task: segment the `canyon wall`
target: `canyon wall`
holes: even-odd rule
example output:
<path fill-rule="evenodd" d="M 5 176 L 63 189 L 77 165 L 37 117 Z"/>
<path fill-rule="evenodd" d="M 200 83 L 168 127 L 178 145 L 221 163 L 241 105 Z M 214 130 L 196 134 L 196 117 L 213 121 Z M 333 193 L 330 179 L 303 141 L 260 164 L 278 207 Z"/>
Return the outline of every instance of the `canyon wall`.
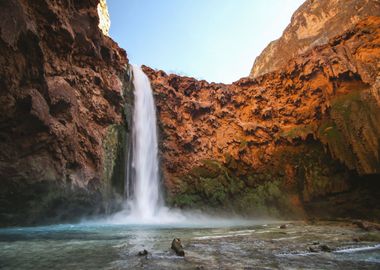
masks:
<path fill-rule="evenodd" d="M 331 38 L 344 32 L 355 25 L 358 21 L 369 16 L 380 16 L 380 0 L 308 0 L 292 15 L 291 22 L 285 30 L 280 38 L 270 43 L 256 59 L 252 68 L 250 75 L 251 79 L 272 71 L 284 69 L 292 58 L 316 46 L 328 43 Z"/>
<path fill-rule="evenodd" d="M 273 68 L 262 67 L 263 71 L 229 85 L 212 83 L 174 75 L 144 67 L 154 89 L 159 121 L 160 155 L 167 202 L 177 207 L 221 210 L 243 214 L 294 217 L 355 217 L 380 219 L 379 201 L 380 153 L 380 81 L 379 77 L 380 39 L 380 17 L 366 17 L 379 1 L 368 1 L 357 9 L 358 15 L 347 26 L 323 37 L 323 43 L 313 38 L 302 40 L 299 47 L 289 49 L 291 59 L 281 52 L 273 52 L 275 59 L 285 59 L 286 64 Z M 131 76 L 125 51 L 107 36 L 109 26 L 105 1 L 91 0 L 87 1 L 9 0 L 0 3 L 0 226 L 72 221 L 80 217 L 108 213 L 117 209 L 124 193 L 125 159 L 130 132 L 133 101 Z M 302 33 L 318 33 L 333 19 L 322 14 L 317 6 L 325 1 L 308 1 L 297 12 L 285 33 L 296 23 Z M 293 34 L 288 36 L 288 44 L 297 44 L 300 40 Z M 327 23 L 318 24 L 319 16 Z M 343 1 L 330 1 L 339 6 Z M 334 22 L 327 29 L 337 27 Z"/>
<path fill-rule="evenodd" d="M 111 24 L 107 5 L 106 0 L 100 0 L 98 5 L 97 8 L 98 13 L 99 17 L 99 23 L 98 25 L 99 27 L 102 31 L 104 35 L 109 36 L 109 34 L 110 24 Z"/>
<path fill-rule="evenodd" d="M 168 202 L 179 207 L 213 208 L 249 214 L 294 217 L 306 216 L 331 217 L 355 217 L 380 219 L 378 181 L 380 177 L 380 94 L 379 90 L 380 32 L 380 17 L 368 17 L 341 34 L 331 39 L 324 45 L 317 46 L 291 59 L 283 69 L 254 78 L 243 78 L 230 85 L 210 83 L 144 68 L 151 80 L 155 93 L 160 122 L 161 154 Z"/>
<path fill-rule="evenodd" d="M 70 0 L 58 1 L 41 0 L 37 1 L 26 1 L 8 0 L 0 2 L 0 161 L 0 225 L 15 225 L 72 220 L 77 217 L 106 212 L 111 210 L 118 195 L 123 193 L 124 177 L 124 159 L 125 145 L 129 132 L 126 122 L 131 110 L 124 102 L 131 103 L 131 82 L 128 69 L 128 62 L 125 51 L 119 48 L 115 42 L 103 35 L 98 27 L 99 19 L 97 12 L 98 1 L 74 1 Z"/>

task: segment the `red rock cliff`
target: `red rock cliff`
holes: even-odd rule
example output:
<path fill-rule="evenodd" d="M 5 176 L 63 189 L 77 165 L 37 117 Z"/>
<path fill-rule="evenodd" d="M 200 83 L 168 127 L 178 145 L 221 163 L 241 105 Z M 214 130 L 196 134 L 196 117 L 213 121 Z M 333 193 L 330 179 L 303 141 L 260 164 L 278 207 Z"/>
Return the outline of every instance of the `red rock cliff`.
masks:
<path fill-rule="evenodd" d="M 271 42 L 256 59 L 249 76 L 253 78 L 272 71 L 285 69 L 288 62 L 294 57 L 316 46 L 328 43 L 331 38 L 344 32 L 355 25 L 358 21 L 369 16 L 380 16 L 380 2 L 377 0 L 307 0 L 292 16 L 291 22 L 285 30 L 282 36 L 277 40 Z"/>
<path fill-rule="evenodd" d="M 98 27 L 97 0 L 85 1 L 24 1 L 9 0 L 0 2 L 0 138 L 0 212 L 1 224 L 23 224 L 43 221 L 42 217 L 68 219 L 81 214 L 90 214 L 98 210 L 104 212 L 107 207 L 103 204 L 105 196 L 111 195 L 111 181 L 117 181 L 115 174 L 117 158 L 122 158 L 122 138 L 125 138 L 123 108 L 123 92 L 128 88 L 127 63 L 126 53 L 109 38 L 103 35 Z"/>
<path fill-rule="evenodd" d="M 375 195 L 359 199 L 354 186 L 369 175 L 380 175 L 380 102 L 379 95 L 380 17 L 368 17 L 351 28 L 328 41 L 325 45 L 317 46 L 290 60 L 286 67 L 279 71 L 269 73 L 255 79 L 243 78 L 230 85 L 209 83 L 191 78 L 171 75 L 145 67 L 145 72 L 150 76 L 155 93 L 161 128 L 161 150 L 164 176 L 170 202 L 179 206 L 194 206 L 211 205 L 237 209 L 243 212 L 278 214 L 278 211 L 290 215 L 309 213 L 325 216 L 356 214 L 348 201 L 357 206 L 367 199 L 369 205 L 379 205 Z M 334 214 L 328 208 L 317 208 L 332 198 L 348 202 L 347 209 L 336 207 Z"/>

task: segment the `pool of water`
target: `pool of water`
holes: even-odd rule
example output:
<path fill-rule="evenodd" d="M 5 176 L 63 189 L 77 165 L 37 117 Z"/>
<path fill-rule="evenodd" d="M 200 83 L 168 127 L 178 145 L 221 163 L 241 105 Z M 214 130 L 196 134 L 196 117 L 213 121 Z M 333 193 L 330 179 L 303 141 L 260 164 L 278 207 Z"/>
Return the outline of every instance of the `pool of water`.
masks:
<path fill-rule="evenodd" d="M 316 269 L 380 269 L 380 243 L 367 238 L 368 233 L 346 223 L 320 223 L 312 225 L 300 222 L 287 223 L 287 229 L 280 229 L 278 222 L 252 221 L 213 224 L 183 225 L 138 225 L 106 224 L 97 222 L 72 225 L 71 224 L 37 227 L 0 229 L 0 269 L 155 269 Z M 172 239 L 176 237 L 180 238 L 186 253 L 185 257 L 177 257 L 170 248 Z M 318 249 L 322 245 L 327 245 L 333 252 L 324 252 Z M 150 253 L 146 256 L 136 256 L 143 248 Z M 378 238 L 378 231 L 370 234 Z M 310 252 L 311 247 L 317 252 Z"/>

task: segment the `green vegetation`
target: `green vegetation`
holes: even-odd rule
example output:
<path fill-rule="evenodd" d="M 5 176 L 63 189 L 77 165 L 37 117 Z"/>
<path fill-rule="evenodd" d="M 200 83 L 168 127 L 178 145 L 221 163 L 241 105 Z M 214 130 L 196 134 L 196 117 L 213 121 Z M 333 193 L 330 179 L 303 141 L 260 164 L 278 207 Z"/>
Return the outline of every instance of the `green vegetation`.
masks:
<path fill-rule="evenodd" d="M 290 201 L 287 195 L 280 190 L 282 189 L 280 181 L 271 181 L 263 184 L 254 189 L 249 189 L 238 198 L 235 203 L 236 207 L 239 211 L 254 215 L 268 215 L 278 217 L 287 212 L 291 212 L 291 208 Z"/>
<path fill-rule="evenodd" d="M 124 126 L 118 125 L 113 125 L 108 128 L 107 134 L 103 143 L 104 155 L 104 167 L 103 171 L 102 192 L 105 197 L 109 199 L 114 196 L 113 192 L 115 191 L 121 195 L 124 193 L 125 165 L 125 156 L 127 144 L 126 142 L 129 135 L 126 131 Z"/>
<path fill-rule="evenodd" d="M 349 169 L 355 169 L 358 164 L 357 158 L 368 156 L 372 156 L 374 154 L 369 152 L 368 146 L 363 145 L 371 145 L 372 142 L 364 143 L 367 138 L 376 136 L 376 131 L 379 130 L 378 125 L 379 111 L 376 112 L 371 106 L 371 101 L 364 99 L 359 91 L 352 91 L 351 93 L 336 97 L 331 104 L 330 118 L 323 121 L 318 130 L 317 135 L 324 144 L 328 145 L 330 151 L 332 155 L 346 165 Z M 376 166 L 373 162 L 374 158 L 369 158 L 366 160 L 361 160 L 361 166 L 366 165 L 369 167 Z M 366 129 L 366 134 L 361 133 Z M 373 141 L 372 137 L 369 141 Z"/>
<path fill-rule="evenodd" d="M 349 93 L 341 96 L 339 96 L 333 101 L 332 106 L 332 114 L 336 113 L 340 114 L 343 118 L 345 123 L 349 123 L 351 116 L 351 115 L 354 111 L 352 107 L 355 106 L 362 108 L 366 107 L 366 105 L 361 99 L 360 92 L 358 91 L 353 91 Z"/>
<path fill-rule="evenodd" d="M 194 168 L 186 175 L 179 179 L 179 193 L 171 197 L 169 195 L 169 203 L 182 207 L 193 207 L 196 205 L 206 204 L 213 207 L 216 207 L 225 205 L 228 199 L 238 193 L 243 188 L 244 184 L 239 178 L 230 177 L 230 171 L 220 163 L 214 160 L 203 160 L 202 165 Z"/>
<path fill-rule="evenodd" d="M 283 195 L 281 191 L 281 181 L 274 181 L 272 174 L 252 174 L 248 176 L 237 176 L 234 169 L 228 168 L 223 164 L 214 160 L 203 160 L 202 165 L 194 168 L 186 175 L 177 180 L 179 192 L 168 197 L 169 203 L 178 207 L 187 208 L 232 209 L 242 213 L 247 213 L 261 215 L 274 215 L 279 216 L 278 208 L 289 208 L 288 197 Z M 248 187 L 247 183 L 249 180 L 254 187 Z"/>
<path fill-rule="evenodd" d="M 201 165 L 194 168 L 186 174 L 177 179 L 175 193 L 169 195 L 168 203 L 184 208 L 217 209 L 237 212 L 243 214 L 262 216 L 289 217 L 300 217 L 305 212 L 301 206 L 333 194 L 338 194 L 349 190 L 349 172 L 338 162 L 333 160 L 325 150 L 322 144 L 316 141 L 310 141 L 299 146 L 281 146 L 271 159 L 271 163 L 257 171 L 254 171 L 242 162 L 234 159 L 231 155 L 225 154 L 225 164 L 215 160 L 204 160 Z"/>

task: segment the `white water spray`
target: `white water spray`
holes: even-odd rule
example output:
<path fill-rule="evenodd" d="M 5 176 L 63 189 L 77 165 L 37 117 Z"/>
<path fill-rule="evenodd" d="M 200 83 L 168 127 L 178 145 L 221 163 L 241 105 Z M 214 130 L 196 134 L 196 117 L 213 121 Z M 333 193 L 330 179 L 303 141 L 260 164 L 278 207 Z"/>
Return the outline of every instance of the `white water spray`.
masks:
<path fill-rule="evenodd" d="M 240 219 L 234 219 L 230 217 L 226 219 L 208 216 L 194 212 L 184 212 L 177 209 L 170 209 L 164 206 L 163 200 L 161 194 L 158 161 L 158 151 L 156 119 L 156 112 L 152 89 L 148 78 L 140 67 L 133 66 L 134 84 L 135 91 L 134 92 L 133 133 L 132 173 L 130 178 L 133 184 L 133 190 L 126 193 L 131 196 L 127 200 L 125 208 L 108 219 L 106 223 L 121 224 L 156 224 L 182 226 L 216 226 L 232 224 L 242 224 L 245 222 Z M 125 183 L 128 188 L 130 183 Z"/>
<path fill-rule="evenodd" d="M 152 219 L 163 205 L 160 196 L 158 161 L 158 146 L 157 142 L 156 113 L 152 90 L 149 80 L 140 67 L 133 66 L 133 71 L 134 78 L 133 82 L 135 88 L 134 95 L 133 132 L 133 156 L 132 165 L 134 172 L 134 176 L 132 180 L 134 184 L 134 192 L 131 204 L 131 214 L 137 218 L 142 219 Z"/>

